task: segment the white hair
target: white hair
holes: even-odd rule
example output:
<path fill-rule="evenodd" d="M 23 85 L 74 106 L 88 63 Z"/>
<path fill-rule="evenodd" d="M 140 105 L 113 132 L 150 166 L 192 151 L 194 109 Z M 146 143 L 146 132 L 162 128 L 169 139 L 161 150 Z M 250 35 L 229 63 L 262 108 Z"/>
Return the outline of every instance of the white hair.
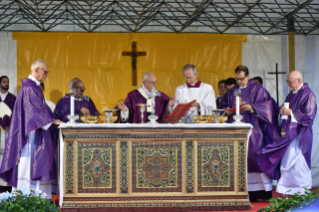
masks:
<path fill-rule="evenodd" d="M 197 69 L 195 65 L 191 64 L 186 64 L 183 68 L 183 74 L 184 72 L 185 71 L 191 68 L 193 72 L 193 74 L 196 74 L 197 73 Z"/>
<path fill-rule="evenodd" d="M 44 63 L 47 67 L 47 64 L 44 60 L 38 59 L 34 61 L 31 66 L 31 72 L 34 72 L 37 68 L 42 67 L 43 67 L 43 65 Z"/>
<path fill-rule="evenodd" d="M 143 76 L 143 82 L 147 81 L 148 80 L 148 76 L 153 75 L 154 75 L 154 74 L 150 72 L 146 72 Z"/>

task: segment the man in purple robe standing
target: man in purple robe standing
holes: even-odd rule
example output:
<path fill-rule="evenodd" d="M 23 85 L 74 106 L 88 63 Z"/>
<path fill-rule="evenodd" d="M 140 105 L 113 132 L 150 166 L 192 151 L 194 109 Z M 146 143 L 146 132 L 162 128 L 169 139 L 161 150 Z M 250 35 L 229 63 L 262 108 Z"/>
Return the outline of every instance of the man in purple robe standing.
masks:
<path fill-rule="evenodd" d="M 152 89 L 156 87 L 157 81 L 157 77 L 152 73 L 148 72 L 143 75 L 143 84 L 137 89 L 130 92 L 127 97 L 124 103 L 119 101 L 118 106 L 118 122 L 123 123 L 127 122 L 132 123 L 142 123 L 140 108 L 139 104 L 145 104 L 146 106 L 143 119 L 144 123 L 148 122 L 148 115 L 151 115 L 152 109 Z M 157 121 L 162 122 L 164 118 L 172 108 L 175 103 L 175 97 L 170 98 L 164 93 L 159 91 L 160 95 L 155 97 L 155 115 L 159 117 Z"/>
<path fill-rule="evenodd" d="M 277 117 L 279 113 L 278 105 L 273 101 L 270 95 L 261 85 L 256 83 L 251 79 L 249 79 L 249 72 L 247 66 L 238 66 L 235 71 L 235 76 L 237 84 L 224 95 L 220 107 L 223 108 L 233 108 L 236 104 L 236 98 L 233 92 L 237 89 L 241 89 L 241 103 L 242 107 L 241 112 L 242 117 L 242 122 L 246 123 L 250 123 L 253 127 L 248 144 L 248 189 L 251 202 L 252 201 L 257 201 L 257 198 L 270 198 L 272 189 L 272 179 L 265 175 L 255 159 L 254 153 L 261 149 L 274 140 L 280 138 L 278 128 Z M 233 116 L 233 112 L 226 112 L 229 116 L 227 123 L 231 123 L 234 121 Z"/>
<path fill-rule="evenodd" d="M 31 73 L 28 78 L 22 80 L 22 86 L 18 94 L 12 117 L 12 121 L 10 126 L 5 148 L 4 155 L 0 170 L 0 177 L 14 187 L 13 190 L 22 188 L 29 189 L 37 189 L 47 193 L 47 198 L 51 200 L 51 179 L 55 179 L 55 170 L 54 157 L 57 144 L 57 132 L 54 126 L 63 123 L 59 120 L 55 120 L 49 107 L 46 105 L 45 100 L 39 85 L 45 80 L 48 75 L 49 70 L 45 61 L 39 59 L 32 63 L 31 68 Z"/>
<path fill-rule="evenodd" d="M 0 102 L 4 102 L 11 110 L 13 113 L 14 104 L 15 106 L 16 97 L 8 91 L 9 89 L 9 78 L 6 76 L 1 76 L 0 79 L 0 86 L 1 84 L 0 93 Z M 1 128 L 4 130 L 7 128 L 9 128 L 11 121 L 11 116 L 5 115 L 1 121 L 0 123 Z"/>
<path fill-rule="evenodd" d="M 286 97 L 285 103 L 289 103 L 289 107 L 282 106 L 280 109 L 281 131 L 282 138 L 271 143 L 255 154 L 257 161 L 264 172 L 266 174 L 273 179 L 278 180 L 277 192 L 284 194 L 291 195 L 298 192 L 302 194 L 306 193 L 303 187 L 310 189 L 312 185 L 311 168 L 311 155 L 313 136 L 312 126 L 315 118 L 317 109 L 316 98 L 314 94 L 309 88 L 307 83 L 303 83 L 302 75 L 298 71 L 294 71 L 288 74 L 286 82 L 292 92 Z"/>
<path fill-rule="evenodd" d="M 91 98 L 87 96 L 83 96 L 83 94 L 86 88 L 81 80 L 77 78 L 71 80 L 70 84 L 70 88 L 75 90 L 74 113 L 76 115 L 83 116 L 96 115 L 100 115 L 100 114 L 96 108 Z M 54 117 L 61 120 L 65 122 L 67 122 L 70 120 L 66 117 L 71 114 L 70 113 L 70 94 L 66 94 L 64 97 L 59 100 L 56 106 L 54 113 Z"/>

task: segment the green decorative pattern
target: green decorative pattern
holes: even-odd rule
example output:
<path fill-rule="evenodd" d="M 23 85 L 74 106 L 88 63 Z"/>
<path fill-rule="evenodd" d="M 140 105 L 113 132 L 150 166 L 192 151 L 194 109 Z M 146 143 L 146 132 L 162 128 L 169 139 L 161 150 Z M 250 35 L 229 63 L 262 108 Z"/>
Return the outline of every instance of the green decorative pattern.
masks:
<path fill-rule="evenodd" d="M 245 143 L 247 142 L 238 142 L 238 180 L 239 190 L 237 191 L 244 192 L 245 192 L 246 188 L 245 184 L 246 180 L 246 168 L 245 164 L 246 156 L 246 147 Z"/>
<path fill-rule="evenodd" d="M 105 188 L 109 188 L 111 184 L 110 170 L 111 158 L 111 148 L 100 149 L 88 148 L 84 148 L 83 151 L 83 164 L 84 168 L 83 177 L 83 181 L 84 185 L 83 188 L 92 188 L 98 187 Z"/>
<path fill-rule="evenodd" d="M 73 142 L 66 142 L 66 173 L 66 181 L 65 179 L 66 185 L 66 194 L 73 194 L 74 186 L 74 180 L 73 182 L 74 177 L 73 173 L 74 167 L 74 153 Z"/>
<path fill-rule="evenodd" d="M 234 191 L 234 163 L 233 159 L 234 155 L 234 151 L 233 149 L 234 143 L 230 142 L 210 142 L 212 143 L 204 142 L 199 142 L 198 145 L 198 191 Z"/>
<path fill-rule="evenodd" d="M 78 145 L 78 193 L 115 193 L 116 189 L 116 167 L 115 169 L 116 161 L 116 146 L 115 142 L 105 143 L 89 143 L 79 142 Z"/>
<path fill-rule="evenodd" d="M 181 143 L 177 142 L 157 142 L 155 143 L 133 143 L 132 165 L 133 183 L 133 192 L 181 192 Z"/>
<path fill-rule="evenodd" d="M 210 148 L 206 148 L 202 150 L 203 166 L 203 182 L 202 180 L 203 187 L 222 186 L 229 186 L 228 162 L 229 160 L 229 149 L 227 148 L 215 149 Z"/>
<path fill-rule="evenodd" d="M 121 174 L 120 172 L 121 180 L 121 188 L 120 186 L 121 193 L 128 193 L 128 146 L 127 142 L 121 142 L 120 149 L 121 147 Z"/>
<path fill-rule="evenodd" d="M 186 141 L 186 192 L 189 193 L 193 193 L 194 183 L 194 178 L 193 180 L 194 175 L 193 170 L 193 159 L 194 161 L 193 154 L 193 143 L 192 141 L 188 141 L 187 143 Z"/>

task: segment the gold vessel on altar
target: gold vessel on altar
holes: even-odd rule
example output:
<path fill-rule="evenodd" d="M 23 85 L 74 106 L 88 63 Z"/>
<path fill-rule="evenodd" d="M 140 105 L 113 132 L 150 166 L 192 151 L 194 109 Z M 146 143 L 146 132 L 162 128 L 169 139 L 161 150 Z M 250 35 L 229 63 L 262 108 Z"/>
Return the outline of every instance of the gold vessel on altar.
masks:
<path fill-rule="evenodd" d="M 217 119 L 218 124 L 219 123 L 223 123 L 227 121 L 228 119 L 228 117 L 224 115 L 225 116 L 218 116 Z"/>
<path fill-rule="evenodd" d="M 215 120 L 215 116 L 213 115 L 201 115 L 197 116 L 192 116 L 192 119 L 197 123 L 201 124 L 210 123 L 214 120 Z"/>

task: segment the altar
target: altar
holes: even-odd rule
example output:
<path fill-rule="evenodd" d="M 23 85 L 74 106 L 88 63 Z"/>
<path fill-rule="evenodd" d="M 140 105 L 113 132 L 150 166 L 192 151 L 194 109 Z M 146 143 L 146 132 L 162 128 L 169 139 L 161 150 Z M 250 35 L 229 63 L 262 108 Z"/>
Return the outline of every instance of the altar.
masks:
<path fill-rule="evenodd" d="M 63 211 L 164 211 L 196 211 L 231 210 L 250 210 L 251 206 L 248 199 L 247 182 L 247 143 L 252 126 L 248 124 L 159 124 L 155 125 L 135 124 L 60 124 L 60 203 Z"/>

